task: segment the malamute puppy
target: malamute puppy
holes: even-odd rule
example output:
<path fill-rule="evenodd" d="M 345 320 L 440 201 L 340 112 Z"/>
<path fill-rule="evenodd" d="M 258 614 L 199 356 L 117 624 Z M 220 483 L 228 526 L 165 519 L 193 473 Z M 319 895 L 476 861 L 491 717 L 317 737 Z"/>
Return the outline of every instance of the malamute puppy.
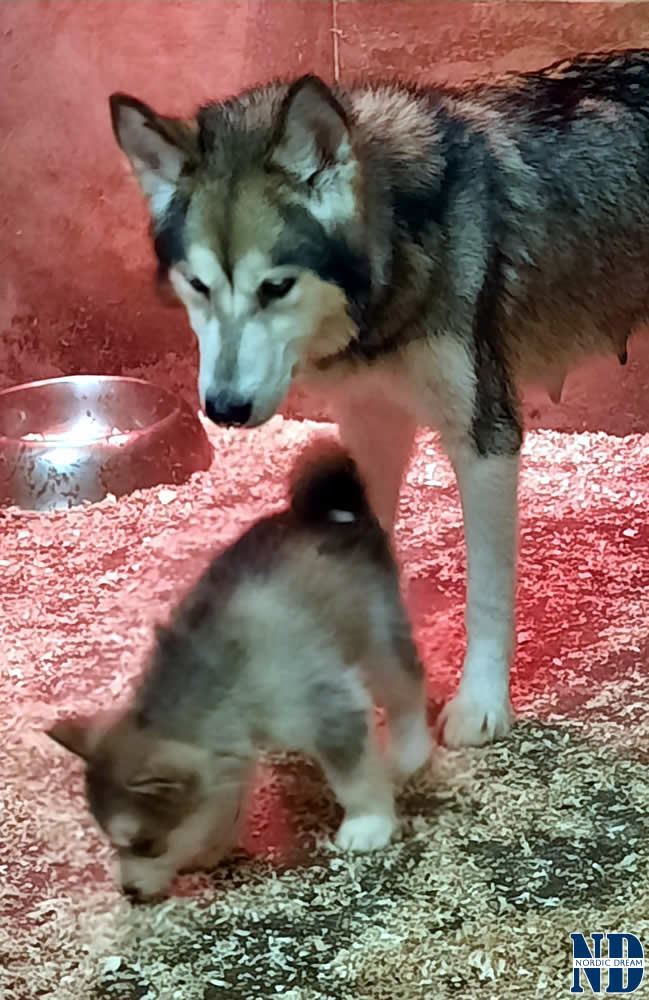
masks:
<path fill-rule="evenodd" d="M 400 594 L 398 573 L 387 536 L 372 513 L 354 463 L 337 445 L 329 444 L 310 448 L 294 469 L 289 510 L 260 520 L 213 562 L 173 614 L 169 626 L 159 629 L 153 654 L 131 707 L 114 723 L 71 721 L 56 723 L 49 735 L 85 760 L 89 808 L 119 853 L 121 882 L 125 891 L 143 899 L 162 892 L 180 869 L 202 858 L 212 862 L 230 847 L 245 788 L 257 755 L 265 749 L 301 751 L 319 761 L 345 815 L 335 840 L 344 850 L 369 851 L 386 846 L 396 828 L 392 778 L 405 778 L 425 764 L 432 746 L 426 718 L 424 677 Z M 378 749 L 373 721 L 374 699 L 386 707 L 392 737 L 388 763 Z"/>

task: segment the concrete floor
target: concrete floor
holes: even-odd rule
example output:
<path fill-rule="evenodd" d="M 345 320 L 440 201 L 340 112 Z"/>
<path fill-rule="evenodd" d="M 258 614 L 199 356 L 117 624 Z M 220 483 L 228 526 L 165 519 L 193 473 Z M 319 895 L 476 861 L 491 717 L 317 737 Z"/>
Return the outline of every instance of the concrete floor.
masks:
<path fill-rule="evenodd" d="M 270 78 L 312 71 L 331 81 L 397 74 L 420 81 L 458 83 L 477 74 L 536 67 L 583 50 L 649 44 L 649 5 L 636 3 L 466 2 L 459 0 L 224 0 L 196 3 L 161 0 L 115 4 L 75 0 L 27 3 L 13 0 L 0 4 L 0 30 L 4 43 L 0 85 L 11 97 L 0 106 L 0 133 L 4 138 L 0 242 L 0 385 L 66 373 L 94 371 L 145 375 L 194 397 L 196 348 L 182 311 L 165 310 L 154 296 L 147 213 L 111 134 L 107 98 L 113 90 L 128 91 L 167 113 L 191 113 L 198 104 Z M 528 407 L 529 425 L 562 429 L 603 429 L 617 433 L 644 430 L 649 384 L 647 357 L 632 346 L 630 366 L 612 379 L 608 362 L 569 380 L 563 407 L 556 409 L 545 401 Z"/>

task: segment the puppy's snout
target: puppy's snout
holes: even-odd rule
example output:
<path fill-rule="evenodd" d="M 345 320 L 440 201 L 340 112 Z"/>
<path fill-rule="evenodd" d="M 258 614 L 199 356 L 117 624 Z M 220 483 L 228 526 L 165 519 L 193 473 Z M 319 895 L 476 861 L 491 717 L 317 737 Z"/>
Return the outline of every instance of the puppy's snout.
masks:
<path fill-rule="evenodd" d="M 145 893 L 142 889 L 132 884 L 128 883 L 122 885 L 122 892 L 132 905 L 140 905 L 150 903 L 154 903 L 161 900 L 166 896 L 163 890 L 153 893 Z"/>

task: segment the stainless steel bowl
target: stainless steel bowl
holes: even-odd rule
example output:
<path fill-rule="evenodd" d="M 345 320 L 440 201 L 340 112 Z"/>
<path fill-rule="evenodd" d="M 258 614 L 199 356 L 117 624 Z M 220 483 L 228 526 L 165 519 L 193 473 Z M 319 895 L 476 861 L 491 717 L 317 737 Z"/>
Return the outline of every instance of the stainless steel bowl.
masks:
<path fill-rule="evenodd" d="M 35 510 L 53 510 L 101 500 L 110 493 L 118 497 L 137 489 L 186 481 L 192 473 L 209 468 L 213 452 L 200 421 L 183 400 L 157 385 L 138 379 L 115 376 L 84 375 L 44 380 L 12 387 L 0 392 L 0 505 Z"/>

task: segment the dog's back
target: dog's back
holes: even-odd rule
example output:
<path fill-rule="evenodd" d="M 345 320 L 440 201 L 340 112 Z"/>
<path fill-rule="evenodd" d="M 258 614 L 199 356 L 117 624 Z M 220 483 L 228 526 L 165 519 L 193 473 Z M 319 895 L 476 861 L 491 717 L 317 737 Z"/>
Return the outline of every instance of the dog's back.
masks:
<path fill-rule="evenodd" d="M 159 630 L 153 660 L 138 694 L 138 712 L 147 723 L 168 737 L 236 747 L 240 754 L 250 753 L 253 742 L 299 744 L 313 694 L 329 689 L 332 672 L 344 672 L 368 661 L 372 652 L 398 645 L 401 653 L 410 640 L 408 621 L 400 599 L 398 572 L 388 540 L 371 509 L 355 464 L 340 447 L 329 442 L 307 449 L 293 470 L 289 509 L 259 520 L 222 554 L 215 559 L 172 616 L 169 626 Z M 414 673 L 419 669 L 414 648 L 407 647 Z"/>

